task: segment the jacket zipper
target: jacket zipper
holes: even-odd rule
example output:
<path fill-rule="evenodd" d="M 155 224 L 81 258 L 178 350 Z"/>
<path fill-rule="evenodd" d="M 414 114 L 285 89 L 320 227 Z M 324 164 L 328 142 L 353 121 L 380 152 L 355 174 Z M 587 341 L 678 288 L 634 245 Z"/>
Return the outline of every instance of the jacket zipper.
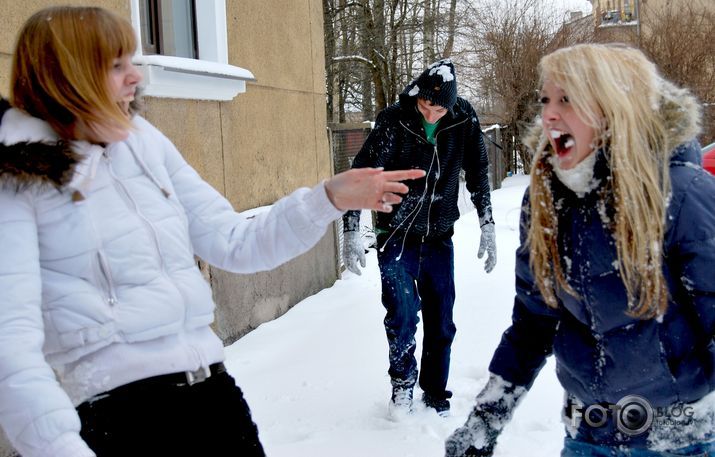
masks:
<path fill-rule="evenodd" d="M 107 302 L 110 306 L 115 306 L 118 300 L 117 299 L 116 292 L 107 260 L 102 252 L 98 250 L 97 254 L 97 258 L 100 275 L 105 284 L 107 295 L 108 295 Z"/>
<path fill-rule="evenodd" d="M 439 160 L 437 142 L 438 135 L 443 132 L 467 122 L 468 118 L 466 118 L 459 122 L 446 127 L 443 129 L 435 133 L 435 142 L 433 146 L 433 154 L 437 161 L 437 171 L 435 178 L 428 208 L 427 229 L 424 238 L 429 237 L 431 226 L 430 224 L 431 220 L 431 209 L 436 190 L 436 186 L 441 174 L 441 168 Z M 428 142 L 426 139 L 405 125 L 403 121 L 399 121 L 403 128 L 424 142 Z M 425 185 L 428 186 L 428 180 Z M 416 213 L 416 218 L 419 212 Z"/>
<path fill-rule="evenodd" d="M 108 172 L 112 180 L 115 187 L 120 195 L 128 204 L 132 208 L 134 212 L 145 225 L 150 233 L 156 250 L 157 258 L 160 264 L 161 271 L 165 273 L 165 267 L 163 258 L 161 254 L 161 250 L 159 240 L 155 229 L 152 223 L 140 212 L 137 204 L 131 196 L 122 182 L 114 173 L 110 165 L 111 159 L 107 156 L 108 167 Z"/>
<path fill-rule="evenodd" d="M 434 154 L 436 158 L 437 162 L 437 171 L 436 175 L 429 207 L 428 208 L 428 212 L 427 231 L 425 237 L 429 236 L 430 231 L 431 209 L 434 198 L 436 191 L 436 187 L 437 183 L 441 176 L 441 166 L 439 160 L 437 141 L 438 136 L 443 132 L 466 122 L 467 120 L 466 118 L 461 121 L 457 123 L 447 127 L 435 133 Z"/>
<path fill-rule="evenodd" d="M 160 252 L 162 252 L 157 231 L 152 222 L 141 213 L 137 204 L 131 196 L 129 192 L 119 178 L 116 176 L 111 167 L 111 158 L 107 155 L 105 155 L 107 162 L 107 169 L 110 176 L 117 191 L 133 210 L 138 217 L 145 225 L 153 240 L 161 274 L 169 280 L 173 285 L 173 282 L 167 273 L 164 259 Z M 185 306 L 188 302 L 181 289 L 177 288 L 178 292 L 182 296 Z M 186 318 L 186 305 L 184 308 L 184 322 Z"/>

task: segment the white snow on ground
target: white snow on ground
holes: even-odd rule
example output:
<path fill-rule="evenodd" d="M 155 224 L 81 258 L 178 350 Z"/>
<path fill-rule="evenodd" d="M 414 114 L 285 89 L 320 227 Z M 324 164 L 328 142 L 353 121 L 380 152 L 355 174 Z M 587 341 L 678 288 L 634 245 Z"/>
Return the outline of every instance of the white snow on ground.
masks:
<path fill-rule="evenodd" d="M 477 214 L 471 204 L 455 226 L 455 269 L 457 293 L 455 320 L 458 329 L 453 348 L 449 388 L 453 393 L 451 417 L 441 418 L 418 402 L 422 392 L 416 391 L 415 413 L 407 422 L 395 423 L 388 418 L 387 409 L 391 389 L 387 369 L 387 345 L 383 327 L 384 310 L 380 301 L 380 283 L 375 250 L 371 249 L 362 275 L 358 276 L 346 271 L 334 286 L 304 300 L 278 319 L 263 325 L 227 348 L 227 367 L 243 390 L 259 429 L 261 440 L 269 457 L 414 457 L 443 455 L 443 440 L 465 420 L 477 393 L 487 381 L 489 361 L 502 333 L 509 326 L 514 292 L 514 254 L 518 244 L 518 223 L 521 200 L 529 177 L 517 176 L 505 179 L 502 188 L 492 193 L 498 250 L 498 264 L 491 274 L 484 273 L 482 260 L 476 259 L 479 237 Z M 563 394 L 550 359 L 500 438 L 495 456 L 553 457 L 559 454 L 564 433 L 560 418 Z M 418 331 L 418 361 L 421 348 L 421 330 Z"/>

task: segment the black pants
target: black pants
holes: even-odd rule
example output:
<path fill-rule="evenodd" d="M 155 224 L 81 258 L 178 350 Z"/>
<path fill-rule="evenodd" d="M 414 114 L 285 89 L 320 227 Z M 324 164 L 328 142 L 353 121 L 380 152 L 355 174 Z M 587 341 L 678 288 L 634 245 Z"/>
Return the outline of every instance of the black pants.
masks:
<path fill-rule="evenodd" d="M 193 385 L 178 386 L 159 377 L 137 382 L 112 390 L 104 397 L 83 403 L 77 408 L 82 422 L 81 436 L 99 457 L 158 456 L 177 456 L 196 457 L 213 456 L 264 457 L 265 453 L 259 440 L 257 427 L 252 421 L 249 408 L 240 389 L 228 373 L 224 372 L 213 375 L 204 381 Z"/>

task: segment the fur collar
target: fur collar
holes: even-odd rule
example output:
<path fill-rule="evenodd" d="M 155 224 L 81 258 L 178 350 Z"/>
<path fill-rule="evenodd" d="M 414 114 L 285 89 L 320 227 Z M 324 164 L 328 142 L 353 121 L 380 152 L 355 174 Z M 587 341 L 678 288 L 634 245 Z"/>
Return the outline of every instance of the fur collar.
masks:
<path fill-rule="evenodd" d="M 79 154 L 72 151 L 68 142 L 59 139 L 46 122 L 31 117 L 11 107 L 4 99 L 0 103 L 0 185 L 13 187 L 19 190 L 34 184 L 49 185 L 60 188 L 71 179 L 75 166 L 81 158 Z"/>
<path fill-rule="evenodd" d="M 10 186 L 20 190 L 32 185 L 51 185 L 59 189 L 71 181 L 76 166 L 82 160 L 82 156 L 73 150 L 69 142 L 59 138 L 47 122 L 28 115 L 10 105 L 6 100 L 0 98 L 0 187 Z M 138 99 L 130 104 L 130 112 L 133 116 L 141 107 Z"/>

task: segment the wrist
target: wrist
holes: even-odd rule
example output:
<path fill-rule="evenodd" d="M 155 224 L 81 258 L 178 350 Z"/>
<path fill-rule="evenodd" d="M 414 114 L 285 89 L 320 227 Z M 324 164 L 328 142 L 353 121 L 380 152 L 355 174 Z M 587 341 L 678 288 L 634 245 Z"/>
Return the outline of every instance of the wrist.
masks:
<path fill-rule="evenodd" d="M 333 181 L 332 179 L 324 179 L 323 184 L 326 195 L 331 204 L 337 209 L 341 211 L 345 211 L 345 209 L 341 208 L 336 200 L 336 196 L 334 191 L 332 187 Z"/>

